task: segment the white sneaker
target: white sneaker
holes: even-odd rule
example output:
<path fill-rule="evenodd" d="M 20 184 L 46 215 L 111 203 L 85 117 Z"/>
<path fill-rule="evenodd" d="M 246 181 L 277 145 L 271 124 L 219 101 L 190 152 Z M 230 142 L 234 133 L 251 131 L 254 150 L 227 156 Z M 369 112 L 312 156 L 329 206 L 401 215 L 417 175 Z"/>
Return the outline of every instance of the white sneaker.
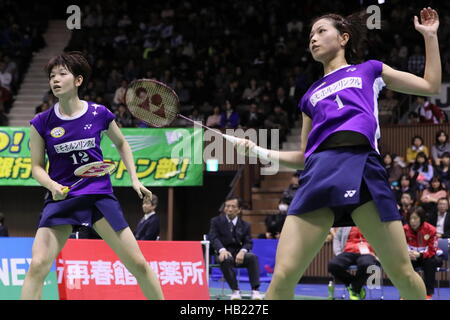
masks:
<path fill-rule="evenodd" d="M 263 296 L 259 291 L 255 290 L 253 290 L 252 293 L 251 299 L 254 300 L 263 300 Z"/>
<path fill-rule="evenodd" d="M 236 291 L 233 291 L 231 295 L 230 300 L 241 300 L 242 298 L 240 294 L 240 291 L 238 290 L 234 290 Z"/>

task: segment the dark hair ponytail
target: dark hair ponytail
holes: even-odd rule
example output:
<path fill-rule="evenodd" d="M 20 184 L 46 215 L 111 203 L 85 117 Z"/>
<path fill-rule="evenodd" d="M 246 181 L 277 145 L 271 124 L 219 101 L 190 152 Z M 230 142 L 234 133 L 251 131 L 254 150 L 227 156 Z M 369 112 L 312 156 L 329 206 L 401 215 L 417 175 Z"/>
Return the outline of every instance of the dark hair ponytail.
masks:
<path fill-rule="evenodd" d="M 346 17 L 334 13 L 326 14 L 314 19 L 311 24 L 311 28 L 319 19 L 328 19 L 332 21 L 334 27 L 338 30 L 341 35 L 345 33 L 349 34 L 349 39 L 345 48 L 345 57 L 347 61 L 352 64 L 360 63 L 363 58 L 363 44 L 366 40 L 367 34 L 367 30 L 366 21 L 369 16 L 364 9 L 363 11 L 362 11 L 351 14 Z"/>

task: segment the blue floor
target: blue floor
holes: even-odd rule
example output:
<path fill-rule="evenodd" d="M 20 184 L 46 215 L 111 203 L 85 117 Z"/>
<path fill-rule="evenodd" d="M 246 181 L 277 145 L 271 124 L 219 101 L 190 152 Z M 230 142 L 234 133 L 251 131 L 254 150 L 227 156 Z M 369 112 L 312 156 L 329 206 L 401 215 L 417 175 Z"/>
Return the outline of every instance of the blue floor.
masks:
<path fill-rule="evenodd" d="M 298 284 L 295 291 L 296 299 L 327 299 L 328 295 L 328 288 L 326 284 Z M 222 297 L 222 291 L 223 281 L 216 281 L 212 280 L 209 284 L 212 299 L 229 299 L 229 295 L 231 292 L 227 284 L 225 283 L 223 295 Z M 391 286 L 383 286 L 383 294 L 384 300 L 399 300 L 399 294 L 396 288 Z M 450 300 L 450 288 L 446 287 L 440 289 L 440 293 L 438 296 L 438 290 L 436 286 L 434 297 L 433 295 L 433 300 Z M 381 296 L 382 291 L 378 289 L 367 290 L 366 300 L 379 300 Z M 337 284 L 335 290 L 335 299 L 342 299 L 343 294 L 347 295 L 344 286 Z M 248 282 L 241 282 L 240 287 L 241 291 L 249 297 L 251 288 Z M 260 291 L 265 293 L 269 284 L 270 283 L 264 282 L 261 284 Z"/>

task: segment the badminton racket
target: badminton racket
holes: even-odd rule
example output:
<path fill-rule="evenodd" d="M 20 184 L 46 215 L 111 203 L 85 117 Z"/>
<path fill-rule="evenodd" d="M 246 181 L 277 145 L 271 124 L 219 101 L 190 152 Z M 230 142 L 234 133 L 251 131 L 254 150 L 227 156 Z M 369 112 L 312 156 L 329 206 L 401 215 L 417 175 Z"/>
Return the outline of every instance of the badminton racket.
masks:
<path fill-rule="evenodd" d="M 74 175 L 81 178 L 69 187 L 64 187 L 62 190 L 63 193 L 68 193 L 74 186 L 78 184 L 86 178 L 96 177 L 100 177 L 105 175 L 110 174 L 115 170 L 116 166 L 114 162 L 108 161 L 96 161 L 98 162 L 93 162 L 83 165 L 79 167 L 74 171 Z"/>
<path fill-rule="evenodd" d="M 128 87 L 125 97 L 126 104 L 132 115 L 154 127 L 162 127 L 167 126 L 174 121 L 177 116 L 190 122 L 195 123 L 206 129 L 214 132 L 220 135 L 226 140 L 234 144 L 240 141 L 241 139 L 210 128 L 179 113 L 180 103 L 177 95 L 174 90 L 165 84 L 152 79 L 139 79 L 131 82 Z M 251 150 L 263 159 L 268 160 L 268 156 L 269 150 L 256 146 Z"/>

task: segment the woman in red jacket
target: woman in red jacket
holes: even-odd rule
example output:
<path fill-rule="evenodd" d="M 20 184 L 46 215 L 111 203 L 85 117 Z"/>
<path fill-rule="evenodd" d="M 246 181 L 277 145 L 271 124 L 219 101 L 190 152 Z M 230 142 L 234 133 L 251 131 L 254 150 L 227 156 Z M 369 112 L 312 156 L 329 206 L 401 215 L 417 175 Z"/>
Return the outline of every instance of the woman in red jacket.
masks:
<path fill-rule="evenodd" d="M 426 214 L 425 210 L 421 207 L 416 207 L 408 213 L 407 218 L 408 223 L 404 225 L 404 229 L 406 236 L 411 261 L 414 268 L 419 267 L 423 269 L 425 286 L 426 284 L 427 299 L 431 299 L 434 292 L 435 274 L 436 268 L 442 265 L 442 260 L 436 255 L 437 245 L 436 228 L 429 223 L 425 222 Z"/>

